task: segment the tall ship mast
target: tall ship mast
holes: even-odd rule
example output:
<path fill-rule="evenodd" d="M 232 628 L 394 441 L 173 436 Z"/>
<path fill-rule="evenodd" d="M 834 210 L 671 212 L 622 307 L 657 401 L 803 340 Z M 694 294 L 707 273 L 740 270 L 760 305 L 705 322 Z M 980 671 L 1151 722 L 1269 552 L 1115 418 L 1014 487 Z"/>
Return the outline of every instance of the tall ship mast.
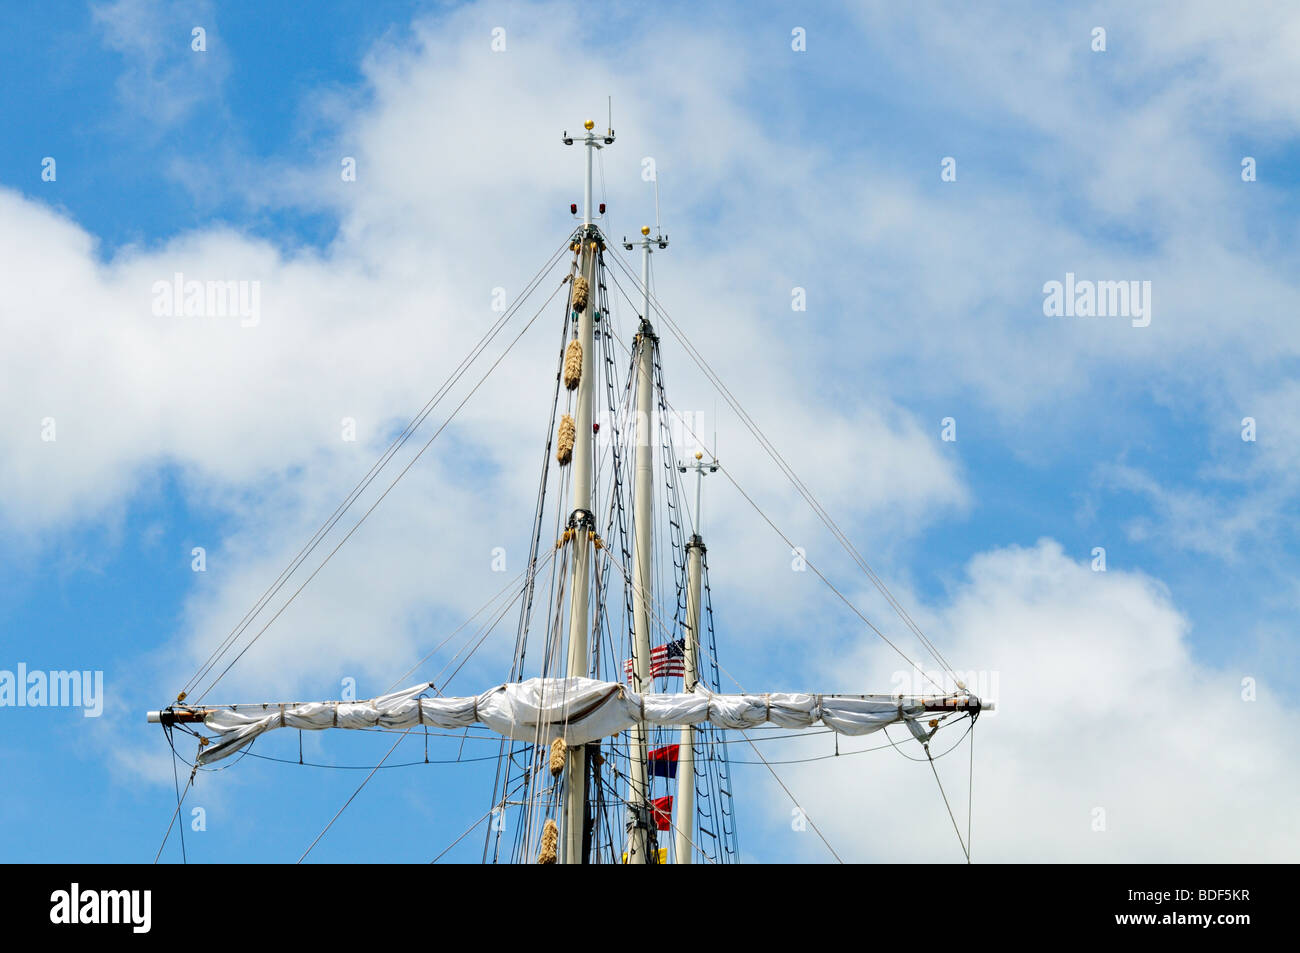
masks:
<path fill-rule="evenodd" d="M 736 479 L 700 449 L 679 459 L 680 444 L 703 442 L 674 415 L 665 388 L 657 321 L 666 323 L 712 382 L 719 384 L 652 292 L 651 258 L 669 245 L 657 222 L 622 248 L 640 253 L 640 278 L 608 243 L 604 203 L 593 204 L 593 170 L 598 153 L 616 142 L 612 125 L 600 134 L 589 119 L 582 133 L 561 140 L 584 151 L 582 216 L 566 242 L 494 328 L 487 344 L 551 275 L 555 289 L 534 320 L 558 297 L 564 304 L 553 368 L 537 371 L 554 377 L 526 566 L 492 608 L 493 621 L 475 645 L 467 642 L 456 672 L 513 609 L 517 623 L 506 679 L 475 694 L 451 694 L 437 677 L 363 701 L 220 703 L 207 700 L 214 686 L 264 630 L 251 624 L 304 562 L 293 563 L 168 707 L 148 713 L 149 721 L 163 725 L 176 756 L 175 731 L 192 734 L 197 744 L 186 794 L 203 772 L 275 730 L 371 729 L 398 733 L 398 740 L 433 729 L 496 737 L 496 768 L 481 824 L 484 862 L 676 864 L 737 862 L 740 858 L 729 744 L 754 743 L 749 733 L 772 727 L 788 732 L 812 728 L 855 737 L 902 725 L 926 752 L 937 730 L 992 708 L 957 680 L 920 695 L 747 692 L 723 683 L 701 519 L 704 476 L 721 472 L 738 488 Z M 616 314 L 623 305 L 635 309 L 635 331 L 621 335 Z M 841 542 L 884 593 L 883 584 L 845 537 Z M 694 475 L 695 505 L 684 507 L 681 480 Z M 429 415 L 426 409 L 394 443 L 399 450 Z M 907 628 L 940 659 L 932 644 L 898 605 Z M 797 489 L 824 515 L 805 485 L 789 470 Z M 368 479 L 394 458 L 388 451 Z M 461 366 L 471 367 L 486 345 Z"/>

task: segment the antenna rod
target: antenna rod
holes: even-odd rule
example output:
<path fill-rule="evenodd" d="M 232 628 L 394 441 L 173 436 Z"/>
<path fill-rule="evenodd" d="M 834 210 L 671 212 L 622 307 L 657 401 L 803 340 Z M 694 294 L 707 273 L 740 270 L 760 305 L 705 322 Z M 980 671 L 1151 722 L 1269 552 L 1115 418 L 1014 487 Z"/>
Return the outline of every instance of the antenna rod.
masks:
<path fill-rule="evenodd" d="M 584 226 L 590 227 L 593 221 L 592 214 L 593 175 L 594 135 L 588 131 L 586 143 L 586 167 L 584 185 Z M 589 131 L 592 123 L 588 119 L 587 124 Z"/>

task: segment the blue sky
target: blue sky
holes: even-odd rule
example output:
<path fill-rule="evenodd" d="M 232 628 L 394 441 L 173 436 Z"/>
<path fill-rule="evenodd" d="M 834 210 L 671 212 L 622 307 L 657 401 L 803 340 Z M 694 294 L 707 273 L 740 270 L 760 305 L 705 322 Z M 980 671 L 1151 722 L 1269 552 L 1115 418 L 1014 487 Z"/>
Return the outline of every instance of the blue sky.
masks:
<path fill-rule="evenodd" d="M 174 802 L 170 753 L 142 712 L 164 705 L 491 321 L 494 288 L 516 292 L 572 227 L 566 205 L 580 200 L 580 158 L 557 141 L 612 99 L 618 142 L 601 158 L 608 231 L 619 238 L 654 215 L 641 160 L 655 157 L 670 249 L 655 260 L 657 295 L 957 669 L 997 674 L 1000 712 L 981 725 L 974 820 L 986 860 L 1294 859 L 1300 828 L 1283 811 L 1293 733 L 1300 389 L 1297 385 L 1298 68 L 1290 51 L 1300 17 L 1286 5 L 1255 4 L 1240 17 L 1206 4 L 954 11 L 934 5 L 755 5 L 742 11 L 612 6 L 580 21 L 572 4 L 318 4 L 312 8 L 125 2 L 0 13 L 6 96 L 0 98 L 0 253 L 7 258 L 0 517 L 0 669 L 102 669 L 106 711 L 0 708 L 0 751 L 16 782 L 0 795 L 0 856 L 12 860 L 152 860 Z M 521 552 L 530 520 L 551 334 L 524 340 L 485 393 L 230 676 L 231 700 L 334 697 L 343 676 L 377 694 L 501 585 L 488 551 Z M 746 689 L 889 691 L 898 666 L 721 479 L 709 483 L 706 525 L 722 661 Z M 854 859 L 960 859 L 928 772 L 889 753 L 783 768 L 783 777 L 843 854 Z M 245 759 L 195 789 L 209 829 L 186 832 L 190 860 L 294 861 L 365 775 Z M 384 770 L 312 852 L 313 860 L 429 860 L 487 808 L 493 764 L 489 761 Z M 731 473 L 877 625 L 902 628 L 702 379 L 672 335 L 664 335 L 665 374 L 675 406 L 703 414 Z M 789 825 L 789 803 L 762 766 L 737 767 L 742 846 L 748 860 L 826 860 L 823 847 Z M 175 273 L 261 282 L 263 309 L 256 327 L 151 314 L 150 287 Z M 1152 282 L 1151 323 L 1044 315 L 1044 283 L 1078 278 Z M 328 733 L 305 739 L 307 761 L 373 765 L 390 742 Z M 474 693 L 504 677 L 506 645 L 491 643 L 452 687 Z M 818 738 L 772 745 L 784 759 L 828 753 Z M 297 760 L 297 737 L 267 737 L 257 753 Z M 340 417 L 358 421 L 358 441 L 339 440 Z M 341 157 L 357 158 L 357 181 L 339 179 Z M 477 859 L 477 833 L 448 857 Z M 207 549 L 207 572 L 191 572 L 192 547 Z M 192 27 L 205 27 L 207 51 L 190 50 Z M 806 289 L 808 311 L 791 311 L 792 288 Z M 456 742 L 436 742 L 430 758 L 455 757 Z M 943 157 L 956 158 L 956 182 L 940 179 Z M 393 760 L 423 758 L 412 741 Z"/>

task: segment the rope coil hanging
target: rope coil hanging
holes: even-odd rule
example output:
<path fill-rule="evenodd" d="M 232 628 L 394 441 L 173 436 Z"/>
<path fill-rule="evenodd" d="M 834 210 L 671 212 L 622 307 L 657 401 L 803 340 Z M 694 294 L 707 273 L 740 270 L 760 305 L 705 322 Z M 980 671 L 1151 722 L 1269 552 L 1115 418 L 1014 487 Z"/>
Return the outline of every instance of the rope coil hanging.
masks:
<path fill-rule="evenodd" d="M 565 356 L 563 372 L 563 377 L 565 388 L 571 391 L 577 388 L 581 379 L 583 356 L 583 349 L 580 341 L 573 339 L 568 345 Z"/>
<path fill-rule="evenodd" d="M 589 284 L 587 280 L 584 276 L 580 275 L 574 279 L 572 296 L 573 310 L 579 313 L 585 311 L 588 302 L 589 292 Z"/>
<path fill-rule="evenodd" d="M 575 423 L 572 416 L 566 413 L 562 417 L 558 430 L 557 441 L 558 446 L 556 456 L 558 463 L 562 466 L 566 465 L 571 461 L 576 435 Z"/>
<path fill-rule="evenodd" d="M 540 850 L 537 864 L 556 864 L 558 859 L 557 849 L 558 845 L 558 827 L 554 819 L 548 818 L 545 822 L 541 840 Z"/>

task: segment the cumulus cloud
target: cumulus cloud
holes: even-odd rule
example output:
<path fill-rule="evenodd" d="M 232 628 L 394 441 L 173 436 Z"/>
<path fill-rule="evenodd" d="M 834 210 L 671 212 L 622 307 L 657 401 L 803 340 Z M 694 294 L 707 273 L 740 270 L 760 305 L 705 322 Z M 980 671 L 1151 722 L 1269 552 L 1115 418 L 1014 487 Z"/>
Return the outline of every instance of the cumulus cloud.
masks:
<path fill-rule="evenodd" d="M 977 44 L 957 21 L 925 36 L 916 68 L 943 61 L 966 94 L 980 88 L 1047 145 L 1025 158 L 1026 179 L 987 186 L 959 204 L 866 154 L 767 125 L 752 100 L 766 65 L 722 28 L 656 20 L 627 40 L 592 48 L 578 85 L 567 53 L 586 28 L 572 9 L 475 7 L 415 21 L 412 40 L 379 44 L 364 61 L 362 94 L 326 103 L 330 137 L 300 169 L 220 157 L 252 209 L 302 208 L 337 216 L 337 236 L 319 249 L 215 227 L 106 255 L 76 222 L 33 200 L 0 190 L 0 250 L 12 273 L 0 315 L 12 359 L 1 382 L 0 517 L 14 538 L 48 545 L 71 527 L 108 518 L 168 471 L 190 501 L 224 520 L 181 622 L 152 669 L 150 691 L 190 673 L 492 321 L 495 289 L 513 297 L 571 227 L 566 206 L 579 198 L 581 155 L 557 140 L 613 97 L 618 142 L 601 156 L 599 196 L 611 202 L 605 226 L 614 239 L 653 219 L 653 193 L 640 176 L 646 157 L 656 160 L 671 248 L 656 258 L 656 291 L 675 319 L 868 555 L 913 542 L 922 529 L 976 507 L 957 451 L 937 442 L 938 425 L 888 397 L 892 392 L 1002 421 L 1003 443 L 1028 456 L 1062 454 L 1067 443 L 1046 431 L 1092 421 L 1096 396 L 1112 386 L 1219 415 L 1254 395 L 1276 421 L 1295 395 L 1264 389 L 1240 368 L 1293 355 L 1295 286 L 1282 254 L 1251 249 L 1230 169 L 1218 182 L 1208 141 L 1183 129 L 1196 92 L 1126 111 L 1109 134 L 1079 143 L 1059 110 L 1083 82 L 1040 19 Z M 1276 766 L 1286 718 L 1268 698 L 1241 703 L 1238 672 L 1208 670 L 1187 654 L 1187 622 L 1155 580 L 1132 573 L 1093 574 L 1047 544 L 978 555 L 952 598 L 914 613 L 956 663 L 999 671 L 1002 709 L 978 733 L 985 772 L 977 776 L 976 856 L 1113 859 L 1260 856 L 1282 848 L 1259 835 L 1265 819 L 1294 834 L 1265 796 L 1292 779 Z M 493 547 L 506 548 L 509 575 L 520 568 L 545 430 L 556 314 L 510 354 L 455 425 L 222 684 L 241 698 L 332 695 L 347 674 L 378 691 L 509 578 L 488 570 Z M 772 674 L 759 652 L 779 645 L 798 673 L 862 692 L 898 660 L 849 642 L 847 618 L 724 482 L 710 484 L 708 525 L 714 577 L 743 653 L 737 675 Z M 889 752 L 795 772 L 813 817 L 863 858 L 953 857 L 954 845 L 928 771 Z M 801 502 L 698 376 L 671 332 L 661 328 L 669 394 L 678 410 L 702 414 L 729 471 L 810 557 L 841 581 L 851 569 Z M 1150 328 L 1044 318 L 1040 287 L 1070 269 L 1088 277 L 1153 278 L 1158 309 Z M 159 288 L 175 279 L 257 284 L 257 320 L 155 307 Z M 1203 84 L 1226 84 L 1235 97 L 1266 96 L 1257 120 L 1292 122 L 1273 65 L 1242 73 L 1214 56 Z M 148 99 L 170 83 L 163 62 L 144 55 L 126 78 Z M 1206 31 L 1161 43 L 1157 63 L 1173 71 L 1206 44 Z M 498 678 L 509 647 L 491 641 L 465 683 Z M 116 5 L 110 43 L 146 42 Z M 636 311 L 613 289 L 615 326 L 628 338 Z M 1086 125 L 1118 108 L 1106 99 L 1078 106 Z M 508 52 L 492 53 L 489 28 L 506 22 Z M 654 95 L 627 63 L 655 62 Z M 1151 153 L 1183 156 L 1173 171 L 1145 166 Z M 863 590 L 849 594 L 879 620 L 888 612 Z M 958 754 L 942 762 L 949 791 L 959 788 Z M 809 289 L 809 312 L 790 311 L 793 287 Z M 1080 214 L 1041 197 L 1080 194 Z M 1224 367 L 1222 348 L 1241 348 L 1251 359 Z M 860 663 L 822 670 L 845 647 Z M 1091 831 L 1093 809 L 1107 810 L 1107 833 Z M 344 157 L 356 159 L 356 182 L 339 176 Z M 182 116 L 199 92 L 161 110 Z M 356 421 L 358 441 L 342 440 L 344 419 Z"/>
<path fill-rule="evenodd" d="M 19 280 L 3 306 L 3 323 L 22 360 L 4 378 L 6 460 L 0 468 L 5 522 L 32 541 L 105 516 L 149 494 L 159 473 L 175 472 L 187 500 L 229 519 L 226 539 L 198 540 L 211 554 L 178 636 L 189 649 L 167 653 L 178 670 L 201 660 L 252 603 L 391 437 L 498 316 L 489 306 L 498 287 L 511 299 L 572 226 L 565 208 L 580 182 L 581 155 L 559 144 L 560 128 L 581 123 L 560 50 L 577 24 L 571 13 L 558 9 L 511 19 L 509 55 L 493 55 L 473 11 L 416 23 L 415 43 L 375 49 L 364 65 L 369 96 L 342 119 L 337 137 L 357 163 L 357 181 L 343 182 L 338 154 L 291 178 L 284 195 L 335 210 L 340 222 L 336 240 L 320 250 L 285 247 L 224 226 L 182 234 L 156 247 L 125 247 L 107 257 L 76 222 L 29 199 L 3 192 L 0 248 Z M 558 305 L 506 360 L 413 474 L 232 673 L 260 692 L 334 687 L 341 671 L 391 672 L 433 638 L 434 622 L 474 610 L 503 580 L 486 569 L 497 544 L 522 561 L 536 467 L 545 436 Z M 771 310 L 763 258 L 711 247 L 689 229 L 672 228 L 673 246 L 658 258 L 658 292 L 674 316 L 780 446 L 817 451 L 816 485 L 830 503 L 873 518 L 876 533 L 919 526 L 969 502 L 957 466 L 906 412 L 879 394 L 844 395 L 801 387 L 816 354 L 788 325 L 775 334 L 755 327 L 751 315 Z M 669 214 L 711 201 L 739 219 L 746 182 L 782 192 L 801 160 L 730 98 L 744 71 L 740 53 L 704 56 L 705 40 L 674 31 L 630 44 L 659 50 L 665 78 L 652 98 L 622 74 L 617 49 L 593 59 L 591 89 L 614 90 L 620 139 L 602 158 L 602 188 L 610 191 L 609 233 L 619 238 L 653 208 L 651 187 L 640 178 L 644 156 L 657 158 Z M 734 421 L 713 418 L 717 397 L 698 379 L 671 335 L 664 334 L 665 364 L 673 404 L 721 435 L 728 470 L 803 543 L 817 524 L 791 507 L 792 492 Z M 742 596 L 763 586 L 745 566 L 786 566 L 788 553 L 734 494 L 719 494 L 709 525 L 739 541 L 728 571 Z M 558 271 L 410 447 L 418 447 L 559 280 Z M 256 290 L 256 311 L 213 313 L 207 294 L 226 285 Z M 635 308 L 614 287 L 614 325 L 625 344 L 635 323 Z M 358 517 L 409 456 L 410 449 L 351 515 Z M 341 439 L 346 420 L 356 421 L 357 442 Z M 601 96 L 579 107 L 600 115 Z M 315 556 L 330 551 L 350 519 Z M 692 130 L 712 130 L 701 147 Z"/>
<path fill-rule="evenodd" d="M 93 17 L 100 30 L 104 44 L 121 55 L 123 68 L 116 82 L 121 105 L 133 113 L 146 115 L 161 128 L 183 120 L 200 106 L 218 106 L 221 86 L 231 63 L 218 41 L 214 11 L 208 2 L 169 4 L 153 0 L 116 0 L 91 6 Z"/>
<path fill-rule="evenodd" d="M 1197 662 L 1189 649 L 1189 624 L 1159 582 L 1137 572 L 1098 571 L 1068 558 L 1057 543 L 1045 540 L 1032 547 L 996 549 L 976 556 L 948 599 L 930 609 L 949 637 L 944 651 L 975 666 L 996 692 L 997 712 L 984 714 L 975 731 L 973 846 L 977 861 L 1291 861 L 1300 845 L 1300 827 L 1285 795 L 1300 779 L 1287 754 L 1300 722 L 1266 672 Z M 905 862 L 962 860 L 960 849 L 929 767 L 886 750 L 779 769 L 808 813 L 847 860 Z M 789 831 L 790 806 L 760 767 L 748 769 L 744 780 L 760 789 L 773 836 L 810 859 L 826 855 L 812 832 Z M 968 748 L 964 745 L 938 761 L 942 780 L 965 836 Z M 843 684 L 848 668 L 859 683 L 897 667 L 895 658 L 873 645 L 864 645 L 852 665 L 839 664 L 825 674 Z M 802 741 L 775 758 L 830 753 L 830 741 Z M 964 728 L 943 728 L 933 745 L 936 754 L 950 748 Z M 911 757 L 924 757 L 909 735 L 894 733 L 895 742 Z M 1253 681 L 1255 700 L 1245 700 L 1247 678 Z M 840 742 L 843 751 L 870 746 Z"/>

